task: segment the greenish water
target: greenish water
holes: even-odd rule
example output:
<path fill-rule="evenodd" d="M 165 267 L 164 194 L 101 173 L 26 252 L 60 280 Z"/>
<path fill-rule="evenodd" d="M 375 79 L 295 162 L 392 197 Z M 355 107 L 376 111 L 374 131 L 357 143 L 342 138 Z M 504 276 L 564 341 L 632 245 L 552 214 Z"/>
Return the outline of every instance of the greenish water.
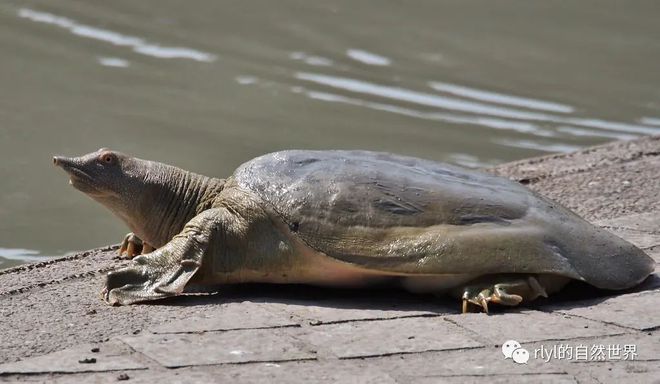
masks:
<path fill-rule="evenodd" d="M 0 77 L 3 91 L 0 98 L 0 267 L 120 241 L 127 229 L 100 206 L 70 187 L 64 174 L 51 166 L 52 154 L 76 155 L 107 147 L 214 176 L 228 176 L 239 164 L 263 153 L 288 148 L 359 148 L 394 152 L 478 167 L 554 152 L 569 151 L 615 139 L 629 139 L 648 134 L 660 134 L 660 2 L 582 1 L 578 2 L 466 1 L 369 2 L 249 1 L 27 1 L 0 2 Z"/>

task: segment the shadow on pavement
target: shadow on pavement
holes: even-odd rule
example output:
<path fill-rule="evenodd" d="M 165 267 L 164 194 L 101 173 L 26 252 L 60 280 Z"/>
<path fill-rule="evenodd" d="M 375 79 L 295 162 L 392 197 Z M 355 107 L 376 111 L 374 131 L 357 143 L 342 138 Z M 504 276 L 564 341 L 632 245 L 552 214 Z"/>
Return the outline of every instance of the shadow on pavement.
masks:
<path fill-rule="evenodd" d="M 137 305 L 156 305 L 189 306 L 221 304 L 246 301 L 316 306 L 341 309 L 364 309 L 408 312 L 417 311 L 426 311 L 442 315 L 460 314 L 461 302 L 457 299 L 445 296 L 439 297 L 428 294 L 412 294 L 397 288 L 365 289 L 350 289 L 328 288 L 304 285 L 258 284 L 240 284 L 238 285 L 198 288 L 196 292 L 185 295 Z M 654 290 L 660 287 L 660 276 L 653 274 L 642 283 L 632 289 L 621 291 L 614 291 L 599 289 L 585 283 L 575 281 L 570 283 L 561 291 L 547 298 L 540 298 L 526 305 L 515 308 L 494 305 L 490 306 L 491 314 L 518 312 L 520 310 L 529 309 L 549 311 L 596 305 L 610 298 L 625 294 Z"/>

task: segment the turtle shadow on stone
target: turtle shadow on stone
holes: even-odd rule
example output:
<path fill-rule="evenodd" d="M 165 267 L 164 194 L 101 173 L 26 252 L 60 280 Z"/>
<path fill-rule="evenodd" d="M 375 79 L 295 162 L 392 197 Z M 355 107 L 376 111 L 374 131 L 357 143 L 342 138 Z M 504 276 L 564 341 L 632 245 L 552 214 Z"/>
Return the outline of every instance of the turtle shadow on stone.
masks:
<path fill-rule="evenodd" d="M 586 283 L 577 281 L 571 281 L 563 290 L 548 298 L 540 298 L 534 302 L 528 304 L 528 308 L 544 311 L 565 310 L 596 305 L 608 300 L 622 295 L 638 293 L 654 290 L 660 288 L 660 274 L 653 274 L 637 286 L 626 290 L 616 291 L 600 289 Z"/>
<path fill-rule="evenodd" d="M 461 313 L 460 303 L 453 298 L 424 294 L 414 294 L 394 287 L 361 289 L 331 288 L 303 285 L 249 284 L 239 284 L 226 286 L 206 287 L 195 287 L 200 295 L 192 294 L 167 298 L 150 303 L 155 305 L 190 306 L 235 303 L 246 301 L 262 303 L 272 303 L 322 307 L 341 309 L 396 311 L 417 313 L 421 311 L 441 315 L 449 315 Z M 619 295 L 653 290 L 660 287 L 660 276 L 654 273 L 638 286 L 624 291 L 614 291 L 599 289 L 585 283 L 574 281 L 570 283 L 560 292 L 548 298 L 543 298 L 521 305 L 518 310 L 531 310 L 548 311 L 596 305 Z M 514 313 L 518 311 L 504 306 L 494 306 L 491 314 Z"/>
<path fill-rule="evenodd" d="M 205 291 L 214 293 L 195 295 L 186 295 L 166 298 L 150 303 L 177 306 L 190 306 L 234 303 L 248 301 L 252 302 L 285 304 L 343 309 L 396 311 L 418 313 L 422 311 L 439 315 L 461 313 L 460 303 L 449 297 L 439 297 L 429 294 L 416 294 L 394 287 L 352 289 L 348 288 L 331 288 L 305 285 L 249 284 L 250 283 L 216 287 Z M 195 291 L 202 293 L 203 289 Z"/>

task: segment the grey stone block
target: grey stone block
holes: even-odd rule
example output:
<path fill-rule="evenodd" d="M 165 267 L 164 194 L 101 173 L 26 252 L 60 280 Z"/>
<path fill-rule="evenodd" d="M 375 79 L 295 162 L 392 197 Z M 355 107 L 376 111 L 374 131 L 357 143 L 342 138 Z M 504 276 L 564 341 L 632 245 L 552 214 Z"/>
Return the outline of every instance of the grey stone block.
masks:
<path fill-rule="evenodd" d="M 641 213 L 608 219 L 600 220 L 596 222 L 597 225 L 615 228 L 625 228 L 638 231 L 651 232 L 660 233 L 660 212 L 656 211 L 651 211 L 653 212 Z"/>
<path fill-rule="evenodd" d="M 636 356 L 628 360 L 622 359 L 615 360 L 611 359 L 605 359 L 610 361 L 609 362 L 618 364 L 633 361 L 660 361 L 660 332 L 656 331 L 655 332 L 633 333 L 616 336 L 612 336 L 600 338 L 586 339 L 580 341 L 581 343 L 591 345 L 621 345 L 619 346 L 631 345 L 635 345 Z M 577 364 L 595 364 L 591 361 L 586 363 L 578 361 L 571 361 Z"/>
<path fill-rule="evenodd" d="M 200 316 L 177 321 L 154 327 L 149 330 L 155 333 L 186 333 L 243 329 L 249 329 L 292 326 L 297 326 L 298 324 L 292 317 L 280 309 L 282 305 L 264 303 L 243 302 L 239 303 L 230 303 L 224 304 L 218 307 L 215 313 Z"/>
<path fill-rule="evenodd" d="M 645 248 L 645 252 L 657 262 L 655 263 L 660 263 L 660 245 L 659 245 L 646 249 Z M 656 272 L 657 274 L 657 269 Z"/>
<path fill-rule="evenodd" d="M 150 384 L 154 383 L 183 384 L 193 383 L 200 384 L 230 383 L 235 384 L 252 384 L 275 383 L 298 384 L 318 383 L 395 384 L 395 380 L 379 367 L 366 367 L 339 361 L 326 362 L 312 361 L 300 361 L 298 362 L 238 364 L 232 365 L 184 367 L 176 369 L 137 371 L 126 372 L 129 376 L 129 381 L 124 381 L 128 384 Z M 84 383 L 102 383 L 117 382 L 118 371 L 113 373 L 92 373 L 73 376 L 69 375 L 61 376 L 37 376 L 32 378 L 41 381 L 55 384 Z"/>
<path fill-rule="evenodd" d="M 623 228 L 618 228 L 614 229 L 607 229 L 616 235 L 633 244 L 640 248 L 649 248 L 655 246 L 660 245 L 660 234 L 654 234 Z"/>
<path fill-rule="evenodd" d="M 603 363 L 620 364 L 624 365 L 633 362 L 657 360 L 660 355 L 660 333 L 643 333 L 633 332 L 628 334 L 600 337 L 588 337 L 565 340 L 551 340 L 529 343 L 522 343 L 522 347 L 528 350 L 530 357 L 527 365 L 553 367 L 564 370 L 570 373 L 599 369 Z M 626 353 L 626 349 L 632 350 Z"/>
<path fill-rule="evenodd" d="M 286 305 L 286 310 L 292 313 L 306 322 L 313 325 L 325 324 L 348 321 L 384 319 L 423 316 L 429 316 L 448 313 L 451 309 L 428 302 L 417 301 L 413 303 L 397 300 L 388 302 L 383 300 L 383 297 L 373 299 L 369 302 L 360 301 L 352 302 L 349 307 L 345 301 L 341 302 L 337 301 L 324 302 L 323 305 L 315 305 L 315 303 L 293 304 Z"/>
<path fill-rule="evenodd" d="M 233 363 L 280 361 L 315 358 L 316 354 L 298 338 L 301 330 L 293 328 L 278 328 L 276 329 L 255 329 L 185 334 L 151 334 L 134 337 L 122 337 L 121 339 L 137 351 L 141 352 L 164 366 L 170 368 L 188 366 Z"/>
<path fill-rule="evenodd" d="M 608 298 L 594 305 L 581 305 L 578 303 L 574 308 L 568 309 L 557 309 L 561 313 L 583 317 L 589 319 L 640 330 L 654 329 L 660 326 L 660 290 L 655 290 L 629 294 L 621 295 Z"/>
<path fill-rule="evenodd" d="M 577 384 L 578 382 L 572 375 L 562 374 L 526 374 L 522 375 L 507 375 L 491 376 L 487 378 L 482 376 L 463 376 L 441 377 L 416 377 L 411 381 L 418 384 L 432 384 L 443 383 L 450 384 L 454 383 L 459 384 L 472 384 L 483 383 L 486 381 L 490 384 L 507 384 L 518 383 L 541 384 Z"/>
<path fill-rule="evenodd" d="M 222 376 L 229 378 L 232 382 L 257 384 L 266 383 L 306 384 L 311 383 L 353 383 L 376 384 L 396 384 L 395 379 L 379 366 L 362 365 L 354 364 L 349 361 L 304 361 L 280 363 L 240 365 L 225 367 L 221 371 Z"/>
<path fill-rule="evenodd" d="M 71 373 L 147 369 L 145 365 L 134 359 L 129 348 L 120 342 L 116 341 L 95 345 L 86 344 L 21 361 L 0 365 L 0 375 L 21 373 L 26 374 L 49 373 Z M 99 348 L 99 352 L 91 352 L 94 347 Z"/>
<path fill-rule="evenodd" d="M 527 364 L 517 364 L 511 359 L 504 359 L 500 343 L 479 348 L 383 357 L 365 360 L 349 360 L 372 367 L 381 367 L 400 382 L 416 382 L 427 377 L 436 378 L 438 382 L 450 381 L 452 377 L 469 378 L 495 380 L 501 377 L 517 379 L 512 382 L 517 382 L 519 376 L 532 376 L 536 374 L 544 374 L 560 380 L 568 380 L 571 376 L 583 372 L 603 370 L 603 362 L 595 360 L 586 362 L 574 359 L 560 358 L 556 353 L 553 359 L 540 354 L 541 348 L 545 348 L 546 354 L 561 345 L 574 347 L 585 346 L 589 349 L 596 345 L 635 345 L 637 355 L 634 360 L 611 360 L 606 363 L 624 366 L 630 363 L 650 362 L 660 356 L 660 336 L 655 332 L 650 334 L 635 332 L 617 336 L 589 337 L 566 340 L 550 340 L 528 343 L 522 343 L 521 347 L 529 351 L 530 358 Z M 562 376 L 569 373 L 568 377 Z"/>
<path fill-rule="evenodd" d="M 464 331 L 438 317 L 423 317 L 361 322 L 352 322 L 324 325 L 319 326 L 308 329 L 304 338 L 311 344 L 329 351 L 334 355 L 341 358 L 347 358 L 440 350 L 477 347 L 482 344 L 468 336 Z"/>
<path fill-rule="evenodd" d="M 660 190 L 660 179 L 657 175 L 657 170 L 660 166 L 660 157 L 656 156 L 623 163 L 618 163 L 593 169 L 588 174 L 582 173 L 570 173 L 560 176 L 540 179 L 537 183 L 527 185 L 533 189 L 573 210 L 590 221 L 630 215 L 635 213 L 656 212 L 660 211 L 660 201 L 654 191 Z M 634 175 L 633 184 L 628 187 L 622 183 L 631 180 L 629 175 Z"/>
<path fill-rule="evenodd" d="M 511 359 L 505 359 L 502 353 L 500 344 L 477 348 L 443 351 L 382 357 L 364 360 L 351 360 L 370 367 L 378 367 L 384 371 L 388 372 L 400 382 L 416 382 L 416 377 L 449 377 L 454 376 L 463 377 L 470 376 L 482 378 L 486 377 L 490 378 L 502 375 L 527 375 L 531 373 L 540 374 L 566 374 L 565 364 L 561 363 L 548 364 L 540 360 L 531 360 L 526 364 L 517 364 Z M 526 344 L 522 346 L 528 348 Z"/>
<path fill-rule="evenodd" d="M 583 382 L 614 383 L 660 383 L 660 361 L 653 361 L 649 362 L 636 362 L 614 363 L 607 362 L 601 363 L 581 364 L 580 371 L 575 375 Z"/>
<path fill-rule="evenodd" d="M 222 376 L 208 369 L 188 369 L 182 368 L 175 370 L 153 370 L 153 369 L 134 371 L 93 372 L 74 374 L 65 374 L 31 375 L 29 379 L 31 383 L 58 384 L 87 384 L 91 383 L 144 384 L 162 383 L 173 384 L 187 384 L 191 383 L 200 384 L 213 384 L 221 382 L 228 382 L 237 383 L 229 377 Z M 24 382 L 25 375 L 16 377 L 22 379 L 20 382 Z M 128 378 L 125 377 L 120 380 L 120 375 L 127 375 Z M 12 379 L 15 377 L 9 376 L 8 379 Z M 1 378 L 0 382 L 4 382 Z"/>
<path fill-rule="evenodd" d="M 522 343 L 543 340 L 554 340 L 569 339 L 578 337 L 611 335 L 625 333 L 626 329 L 578 317 L 537 311 L 525 310 L 517 313 L 501 313 L 489 315 L 483 314 L 471 314 L 448 316 L 449 320 L 487 339 L 494 344 L 500 344 L 507 340 L 512 339 Z"/>

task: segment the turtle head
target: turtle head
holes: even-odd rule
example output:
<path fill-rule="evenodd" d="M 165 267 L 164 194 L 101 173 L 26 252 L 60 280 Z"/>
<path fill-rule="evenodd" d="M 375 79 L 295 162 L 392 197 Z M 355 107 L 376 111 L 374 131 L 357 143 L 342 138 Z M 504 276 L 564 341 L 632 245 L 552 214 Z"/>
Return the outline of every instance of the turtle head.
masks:
<path fill-rule="evenodd" d="M 96 199 L 111 199 L 131 192 L 127 188 L 131 183 L 135 183 L 135 179 L 141 177 L 140 172 L 136 172 L 136 168 L 134 159 L 122 153 L 110 150 L 106 148 L 102 148 L 97 151 L 78 157 L 71 158 L 60 156 L 53 156 L 53 164 L 63 169 L 70 177 L 70 184 L 75 188 Z"/>
<path fill-rule="evenodd" d="M 70 158 L 59 156 L 52 157 L 54 165 L 60 167 L 69 175 L 71 185 L 103 205 L 124 221 L 136 235 L 153 246 L 159 247 L 181 230 L 186 222 L 201 209 L 207 209 L 224 184 L 224 180 L 213 179 L 192 173 L 173 166 L 137 158 L 102 147 L 97 151 L 82 156 Z"/>
<path fill-rule="evenodd" d="M 153 166 L 150 161 L 138 159 L 122 153 L 105 148 L 102 148 L 94 152 L 77 157 L 53 156 L 54 165 L 64 170 L 69 176 L 69 182 L 72 186 L 103 205 L 126 222 L 134 231 L 145 225 L 144 219 L 150 206 L 149 201 L 153 201 L 148 184 L 148 177 Z"/>

